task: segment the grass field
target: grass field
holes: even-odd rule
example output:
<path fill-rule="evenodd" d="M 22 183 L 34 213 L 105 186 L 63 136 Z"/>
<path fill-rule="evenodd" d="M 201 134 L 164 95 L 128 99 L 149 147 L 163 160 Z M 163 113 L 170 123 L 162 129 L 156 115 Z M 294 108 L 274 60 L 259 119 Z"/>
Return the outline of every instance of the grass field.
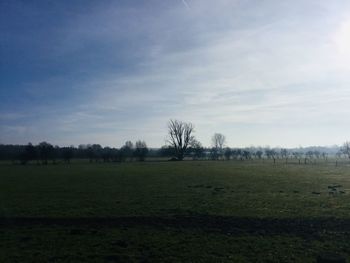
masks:
<path fill-rule="evenodd" d="M 318 254 L 329 251 L 346 256 L 350 255 L 350 166 L 344 165 L 337 166 L 325 164 L 304 165 L 249 161 L 202 161 L 123 163 L 90 163 L 83 161 L 74 163 L 42 166 L 32 165 L 24 166 L 2 163 L 0 169 L 0 262 L 235 262 L 314 262 Z"/>

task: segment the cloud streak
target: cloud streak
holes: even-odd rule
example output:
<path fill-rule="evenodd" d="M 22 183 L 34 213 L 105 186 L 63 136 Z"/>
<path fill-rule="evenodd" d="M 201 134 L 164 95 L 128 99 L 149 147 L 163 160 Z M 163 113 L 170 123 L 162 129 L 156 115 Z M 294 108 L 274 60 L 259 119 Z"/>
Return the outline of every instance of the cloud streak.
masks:
<path fill-rule="evenodd" d="M 186 0 L 182 0 L 183 5 L 187 8 L 190 9 L 190 7 Z"/>
<path fill-rule="evenodd" d="M 350 18 L 349 4 L 342 0 L 336 4 L 323 1 L 264 2 L 230 1 L 191 1 L 191 9 L 186 1 L 176 4 L 160 4 L 156 1 L 142 6 L 112 4 L 107 6 L 101 5 L 76 13 L 54 28 L 47 28 L 57 42 L 41 54 L 51 70 L 33 79 L 23 79 L 24 83 L 15 85 L 16 93 L 23 92 L 28 98 L 14 99 L 19 102 L 0 109 L 5 117 L 0 118 L 0 124 L 4 127 L 15 124 L 19 127 L 28 127 L 27 137 L 23 138 L 23 132 L 6 129 L 1 142 L 19 142 L 49 140 L 54 143 L 69 144 L 95 142 L 107 145 L 119 146 L 126 140 L 144 139 L 152 146 L 161 146 L 166 132 L 166 123 L 171 117 L 195 123 L 197 137 L 206 145 L 210 145 L 210 137 L 215 132 L 225 133 L 231 146 L 245 146 L 253 144 L 290 146 L 340 143 L 347 138 L 346 132 L 349 128 L 345 121 L 349 113 L 347 105 L 350 98 L 349 83 L 349 64 L 343 57 L 347 50 L 346 25 Z M 25 107 L 29 108 L 32 117 L 26 120 L 19 118 Z"/>

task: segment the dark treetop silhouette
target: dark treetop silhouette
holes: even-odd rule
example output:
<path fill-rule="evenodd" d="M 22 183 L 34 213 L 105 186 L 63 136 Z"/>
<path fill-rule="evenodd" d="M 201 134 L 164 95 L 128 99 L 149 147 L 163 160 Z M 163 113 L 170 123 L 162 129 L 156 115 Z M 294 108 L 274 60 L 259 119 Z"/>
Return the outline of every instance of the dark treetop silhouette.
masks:
<path fill-rule="evenodd" d="M 168 124 L 168 131 L 169 137 L 168 141 L 171 146 L 175 149 L 175 153 L 177 158 L 177 160 L 183 160 L 185 153 L 188 148 L 194 141 L 194 136 L 191 134 L 194 132 L 194 128 L 192 123 L 188 123 L 176 120 L 170 120 Z"/>

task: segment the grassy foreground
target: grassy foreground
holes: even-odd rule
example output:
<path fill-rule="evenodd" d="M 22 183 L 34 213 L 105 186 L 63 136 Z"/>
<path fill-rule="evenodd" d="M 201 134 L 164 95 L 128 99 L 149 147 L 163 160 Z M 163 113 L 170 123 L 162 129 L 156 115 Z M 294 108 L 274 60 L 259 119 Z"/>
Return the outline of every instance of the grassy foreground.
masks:
<path fill-rule="evenodd" d="M 186 161 L 181 162 L 109 163 L 92 164 L 84 162 L 43 166 L 31 165 L 27 166 L 0 164 L 0 262 L 185 262 L 315 262 L 315 256 L 324 251 L 331 251 L 346 256 L 350 254 L 350 167 L 345 165 L 338 166 L 323 164 L 309 165 L 285 164 L 281 163 L 274 165 L 270 162 L 234 161 L 220 162 Z"/>

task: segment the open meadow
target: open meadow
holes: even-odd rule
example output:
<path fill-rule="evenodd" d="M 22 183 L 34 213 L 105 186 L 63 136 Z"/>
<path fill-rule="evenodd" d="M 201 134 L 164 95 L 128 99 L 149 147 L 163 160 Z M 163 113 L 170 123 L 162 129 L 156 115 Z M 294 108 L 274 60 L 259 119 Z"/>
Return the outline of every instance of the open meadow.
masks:
<path fill-rule="evenodd" d="M 90 163 L 81 159 L 70 164 L 42 165 L 30 164 L 25 166 L 6 163 L 0 164 L 0 262 L 180 262 L 314 262 L 318 254 L 328 251 L 346 256 L 350 254 L 350 166 L 344 163 L 336 166 L 332 163 L 321 163 L 312 165 L 286 164 L 281 160 L 274 165 L 271 161 L 213 161 Z"/>

